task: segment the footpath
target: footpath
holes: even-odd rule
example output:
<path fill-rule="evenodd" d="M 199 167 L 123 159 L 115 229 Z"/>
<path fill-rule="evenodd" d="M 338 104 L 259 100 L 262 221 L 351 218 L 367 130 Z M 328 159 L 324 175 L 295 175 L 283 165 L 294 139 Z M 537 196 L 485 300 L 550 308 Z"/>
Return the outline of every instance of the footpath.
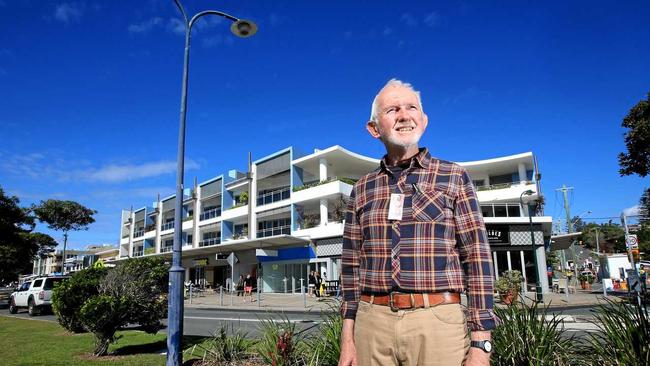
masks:
<path fill-rule="evenodd" d="M 294 294 L 270 293 L 254 293 L 252 303 L 248 296 L 245 302 L 243 297 L 225 292 L 223 294 L 217 292 L 206 292 L 192 296 L 191 302 L 187 297 L 184 307 L 202 309 L 217 309 L 258 312 L 313 313 L 338 311 L 339 303 L 335 297 L 312 297 L 298 293 Z M 602 292 L 578 290 L 574 293 L 567 294 L 551 292 L 543 295 L 543 305 L 548 306 L 551 310 L 558 311 L 566 309 L 588 308 L 606 302 Z M 531 304 L 535 296 L 535 292 L 527 292 L 524 296 L 520 296 L 520 302 L 523 298 L 526 303 Z M 606 299 L 618 301 L 623 293 L 610 293 Z M 496 294 L 494 300 L 495 306 L 504 306 Z M 461 296 L 463 305 L 467 303 L 466 296 Z"/>

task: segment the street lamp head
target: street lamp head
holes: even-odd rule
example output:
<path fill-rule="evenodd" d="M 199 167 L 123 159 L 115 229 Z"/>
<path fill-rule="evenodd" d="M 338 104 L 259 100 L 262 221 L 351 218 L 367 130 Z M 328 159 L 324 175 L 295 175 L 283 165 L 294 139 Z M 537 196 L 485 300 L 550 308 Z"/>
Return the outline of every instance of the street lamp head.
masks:
<path fill-rule="evenodd" d="M 231 32 L 235 35 L 242 38 L 247 38 L 254 35 L 257 31 L 257 25 L 253 22 L 249 20 L 241 19 L 234 22 L 231 26 Z"/>
<path fill-rule="evenodd" d="M 534 194 L 534 191 L 530 190 L 527 190 L 523 192 L 522 195 L 524 195 L 529 196 Z"/>

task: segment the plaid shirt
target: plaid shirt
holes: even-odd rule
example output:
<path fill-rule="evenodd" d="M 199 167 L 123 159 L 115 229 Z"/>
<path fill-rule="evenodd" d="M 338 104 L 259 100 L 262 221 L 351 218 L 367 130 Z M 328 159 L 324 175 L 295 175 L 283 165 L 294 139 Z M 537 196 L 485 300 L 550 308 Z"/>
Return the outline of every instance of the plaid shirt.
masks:
<path fill-rule="evenodd" d="M 361 293 L 378 294 L 394 291 L 418 293 L 430 293 L 448 291 L 457 292 L 467 291 L 468 305 L 468 327 L 472 330 L 489 330 L 496 326 L 497 319 L 493 312 L 493 269 L 490 249 L 481 212 L 470 177 L 466 171 L 457 164 L 432 158 L 426 149 L 421 149 L 401 174 L 393 174 L 386 165 L 386 156 L 382 160 L 379 169 L 363 177 L 355 184 L 349 201 L 343 240 L 342 263 L 342 287 L 344 300 L 341 307 L 342 315 L 348 319 L 355 319 Z M 401 193 L 405 195 L 402 220 L 388 220 L 389 201 L 391 193 Z"/>

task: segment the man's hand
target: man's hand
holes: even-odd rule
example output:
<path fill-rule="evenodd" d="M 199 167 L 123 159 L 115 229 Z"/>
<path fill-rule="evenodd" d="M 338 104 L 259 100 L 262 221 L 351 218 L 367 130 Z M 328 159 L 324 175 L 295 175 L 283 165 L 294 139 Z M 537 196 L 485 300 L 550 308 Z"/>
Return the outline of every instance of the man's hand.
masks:
<path fill-rule="evenodd" d="M 491 353 L 486 353 L 481 349 L 474 347 L 470 347 L 469 352 L 466 359 L 465 358 L 464 366 L 490 366 L 490 357 Z M 491 331 L 473 331 L 469 334 L 472 341 L 478 341 L 491 340 Z"/>
<path fill-rule="evenodd" d="M 478 348 L 474 347 L 470 347 L 470 349 L 466 359 L 463 366 L 490 366 L 490 354 L 486 353 L 482 350 Z"/>
<path fill-rule="evenodd" d="M 343 323 L 341 341 L 341 349 L 339 361 L 339 366 L 357 366 L 356 348 L 354 341 L 354 320 L 350 319 L 344 319 Z"/>

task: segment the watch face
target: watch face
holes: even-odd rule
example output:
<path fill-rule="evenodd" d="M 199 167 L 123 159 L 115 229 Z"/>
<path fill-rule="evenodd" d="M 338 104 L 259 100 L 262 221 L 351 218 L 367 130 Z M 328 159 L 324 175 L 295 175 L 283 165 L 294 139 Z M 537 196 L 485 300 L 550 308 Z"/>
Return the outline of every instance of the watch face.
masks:
<path fill-rule="evenodd" d="M 484 343 L 484 347 L 485 351 L 489 353 L 490 352 L 492 351 L 492 343 L 489 341 L 485 341 Z"/>

